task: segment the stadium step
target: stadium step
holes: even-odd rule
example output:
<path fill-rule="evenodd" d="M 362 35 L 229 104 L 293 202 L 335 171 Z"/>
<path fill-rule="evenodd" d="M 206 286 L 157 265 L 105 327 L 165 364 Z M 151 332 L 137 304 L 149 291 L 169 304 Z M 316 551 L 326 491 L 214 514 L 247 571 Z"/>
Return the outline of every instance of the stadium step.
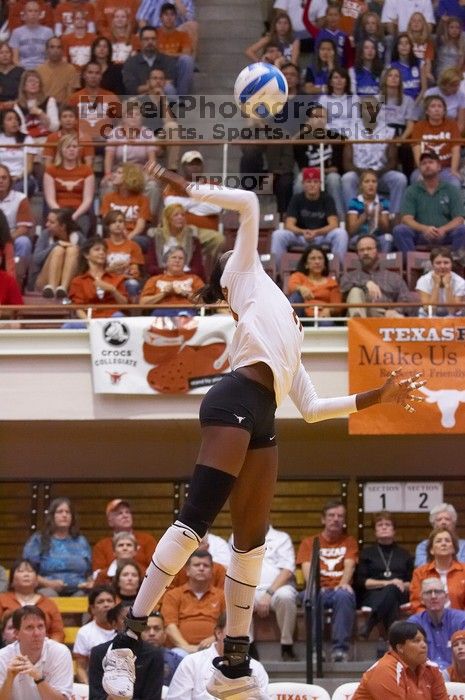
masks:
<path fill-rule="evenodd" d="M 233 86 L 238 73 L 248 63 L 244 52 L 245 48 L 261 36 L 263 28 L 259 3 L 248 0 L 236 0 L 232 3 L 216 0 L 204 0 L 198 7 L 198 17 L 200 29 L 199 60 L 200 73 L 195 74 L 195 91 L 197 95 L 222 95 L 232 97 Z M 222 173 L 222 147 L 209 147 L 204 149 L 205 161 L 205 171 L 211 173 Z M 230 147 L 228 157 L 228 172 L 237 173 L 239 169 L 240 151 L 239 147 Z M 198 133 L 202 133 L 201 119 L 194 118 L 188 125 L 198 129 Z M 225 123 L 221 117 L 218 121 Z M 230 124 L 228 119 L 226 124 Z"/>

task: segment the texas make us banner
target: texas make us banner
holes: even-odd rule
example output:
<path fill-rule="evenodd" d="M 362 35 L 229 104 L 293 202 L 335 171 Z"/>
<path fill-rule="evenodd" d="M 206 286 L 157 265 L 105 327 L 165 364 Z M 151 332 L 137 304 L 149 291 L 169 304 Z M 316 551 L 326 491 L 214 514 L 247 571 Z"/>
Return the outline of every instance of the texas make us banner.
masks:
<path fill-rule="evenodd" d="M 401 369 L 403 377 L 407 377 L 421 371 L 428 384 L 417 391 L 424 396 L 424 403 L 414 403 L 415 413 L 411 414 L 397 406 L 384 404 L 349 416 L 349 434 L 410 434 L 465 433 L 465 318 L 428 318 L 381 319 L 351 319 L 348 324 L 349 362 L 349 379 L 350 393 L 362 392 L 381 385 L 395 367 Z"/>

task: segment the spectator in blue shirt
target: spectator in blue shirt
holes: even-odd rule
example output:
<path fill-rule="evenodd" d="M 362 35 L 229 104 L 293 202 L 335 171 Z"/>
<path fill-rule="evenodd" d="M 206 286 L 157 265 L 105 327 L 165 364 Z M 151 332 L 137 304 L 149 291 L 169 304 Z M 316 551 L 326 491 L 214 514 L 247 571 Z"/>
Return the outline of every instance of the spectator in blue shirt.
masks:
<path fill-rule="evenodd" d="M 91 548 L 86 538 L 80 534 L 74 510 L 68 498 L 62 497 L 53 500 L 50 505 L 43 531 L 34 533 L 25 544 L 22 556 L 38 566 L 40 592 L 44 595 L 51 596 L 86 595 L 85 589 L 88 585 L 88 578 L 91 573 Z"/>
<path fill-rule="evenodd" d="M 431 509 L 429 518 L 432 529 L 442 528 L 446 528 L 456 535 L 457 516 L 457 512 L 453 505 L 446 503 L 441 503 Z M 428 563 L 428 538 L 417 544 L 415 555 L 415 567 Z M 465 539 L 459 539 L 459 549 L 456 557 L 459 562 L 465 563 Z"/>
<path fill-rule="evenodd" d="M 443 582 L 437 578 L 427 578 L 422 581 L 421 597 L 422 603 L 426 609 L 422 612 L 416 614 L 409 617 L 407 621 L 420 624 L 425 631 L 428 647 L 428 659 L 436 663 L 443 670 L 452 664 L 452 655 L 450 639 L 454 632 L 465 629 L 465 611 L 447 608 L 448 598 Z"/>
<path fill-rule="evenodd" d="M 379 56 L 376 42 L 370 39 L 366 39 L 358 45 L 356 52 L 355 70 L 356 93 L 361 96 L 378 95 L 380 91 L 380 78 L 383 68 L 383 64 Z"/>
<path fill-rule="evenodd" d="M 404 89 L 404 93 L 416 100 L 425 87 L 424 76 L 422 72 L 420 62 L 415 56 L 412 43 L 407 33 L 402 33 L 398 35 L 396 43 L 393 49 L 391 66 L 399 69 L 402 78 Z"/>
<path fill-rule="evenodd" d="M 339 7 L 330 5 L 326 11 L 324 27 L 318 32 L 315 43 L 316 50 L 322 41 L 327 39 L 333 42 L 336 48 L 338 59 L 341 66 L 348 68 L 353 65 L 353 54 L 348 35 L 339 28 L 339 24 L 341 16 Z"/>

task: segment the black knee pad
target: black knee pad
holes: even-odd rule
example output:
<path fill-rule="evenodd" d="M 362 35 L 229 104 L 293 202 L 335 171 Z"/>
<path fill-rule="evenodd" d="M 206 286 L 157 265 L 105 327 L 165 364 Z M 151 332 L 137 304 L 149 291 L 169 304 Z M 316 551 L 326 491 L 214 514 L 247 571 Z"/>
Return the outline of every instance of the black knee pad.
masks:
<path fill-rule="evenodd" d="M 196 464 L 190 485 L 188 496 L 181 509 L 178 520 L 192 528 L 199 536 L 203 538 L 227 500 L 237 478 L 216 468 Z"/>

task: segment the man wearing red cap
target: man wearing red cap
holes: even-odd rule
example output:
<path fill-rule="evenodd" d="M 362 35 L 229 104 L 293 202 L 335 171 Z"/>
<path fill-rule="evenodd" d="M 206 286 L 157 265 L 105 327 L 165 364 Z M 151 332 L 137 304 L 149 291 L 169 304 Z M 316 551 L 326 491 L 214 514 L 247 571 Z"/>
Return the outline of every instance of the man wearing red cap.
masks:
<path fill-rule="evenodd" d="M 275 230 L 272 235 L 271 251 L 274 255 L 278 269 L 280 268 L 281 258 L 290 246 L 304 248 L 311 243 L 319 245 L 329 245 L 333 254 L 343 262 L 348 246 L 348 236 L 345 229 L 338 227 L 338 218 L 335 204 L 333 198 L 321 189 L 321 174 L 319 168 L 309 167 L 302 170 L 303 184 L 303 192 L 293 196 L 290 202 L 285 222 L 284 229 Z"/>
<path fill-rule="evenodd" d="M 150 563 L 152 554 L 157 543 L 154 537 L 149 532 L 133 531 L 133 518 L 129 503 L 123 499 L 113 499 L 106 505 L 106 514 L 109 527 L 113 530 L 113 534 L 120 532 L 131 532 L 137 540 L 138 546 L 134 559 L 145 569 Z M 114 558 L 114 553 L 112 543 L 112 537 L 108 536 L 99 540 L 93 547 L 92 562 L 92 567 L 94 572 L 101 569 L 106 570 Z"/>

